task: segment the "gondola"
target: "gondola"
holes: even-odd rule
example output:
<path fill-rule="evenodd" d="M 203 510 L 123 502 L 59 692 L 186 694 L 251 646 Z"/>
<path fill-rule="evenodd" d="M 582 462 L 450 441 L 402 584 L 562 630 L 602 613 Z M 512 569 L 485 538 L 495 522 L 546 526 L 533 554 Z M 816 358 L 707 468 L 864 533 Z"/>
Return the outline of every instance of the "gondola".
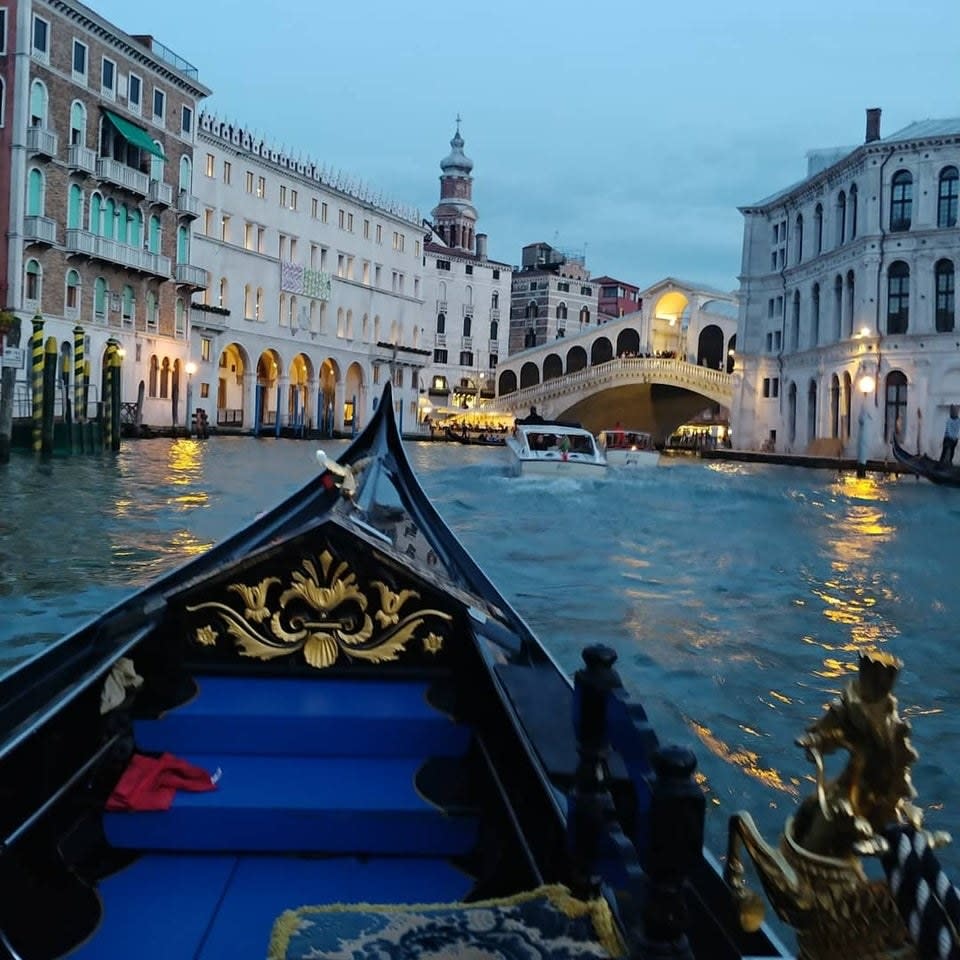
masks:
<path fill-rule="evenodd" d="M 960 466 L 942 465 L 936 460 L 924 454 L 913 455 L 902 448 L 894 438 L 892 448 L 895 459 L 913 473 L 929 480 L 935 484 L 954 487 L 960 487 Z"/>
<path fill-rule="evenodd" d="M 621 687 L 610 648 L 585 646 L 582 669 L 570 680 L 452 534 L 423 492 L 406 459 L 387 384 L 373 418 L 337 462 L 323 457 L 316 479 L 224 542 L 133 595 L 0 678 L 0 952 L 19 960 L 56 958 L 264 958 L 287 960 L 309 956 L 695 957 L 717 959 L 787 955 L 767 926 L 744 933 L 716 860 L 703 846 L 704 799 L 689 750 L 660 745 L 641 708 Z"/>

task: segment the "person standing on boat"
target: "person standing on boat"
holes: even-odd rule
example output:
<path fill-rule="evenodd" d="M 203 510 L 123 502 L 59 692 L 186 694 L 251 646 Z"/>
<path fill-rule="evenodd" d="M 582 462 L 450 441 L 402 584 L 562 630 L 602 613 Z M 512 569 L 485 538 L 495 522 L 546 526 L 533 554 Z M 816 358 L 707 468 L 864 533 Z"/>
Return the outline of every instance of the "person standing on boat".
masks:
<path fill-rule="evenodd" d="M 960 407 L 953 403 L 949 409 L 949 416 L 946 422 L 941 453 L 939 461 L 942 466 L 952 466 L 955 450 L 960 436 Z"/>

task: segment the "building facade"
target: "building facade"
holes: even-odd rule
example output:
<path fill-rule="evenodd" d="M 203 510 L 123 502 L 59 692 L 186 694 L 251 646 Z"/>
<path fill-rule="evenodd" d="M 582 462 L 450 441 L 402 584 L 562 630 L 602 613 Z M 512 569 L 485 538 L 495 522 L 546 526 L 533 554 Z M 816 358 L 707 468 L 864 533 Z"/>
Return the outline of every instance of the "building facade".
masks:
<path fill-rule="evenodd" d="M 597 287 L 598 297 L 598 310 L 600 323 L 610 318 L 616 318 L 636 312 L 642 308 L 642 302 L 639 298 L 639 287 L 607 276 L 593 278 L 593 284 Z"/>
<path fill-rule="evenodd" d="M 392 378 L 398 415 L 405 429 L 416 422 L 422 369 L 432 355 L 433 342 L 423 333 L 423 226 L 418 210 L 386 201 L 344 174 L 283 154 L 247 130 L 205 114 L 200 118 L 195 181 L 200 210 L 192 256 L 209 277 L 209 286 L 195 297 L 190 313 L 193 406 L 202 408 L 211 424 L 248 430 L 293 427 L 346 431 L 362 426 L 377 403 L 384 378 Z"/>
<path fill-rule="evenodd" d="M 598 292 L 585 266 L 584 258 L 566 254 L 545 243 L 536 243 L 523 247 L 521 269 L 513 274 L 511 289 L 509 340 L 510 354 L 564 337 L 569 329 L 580 332 L 599 322 Z"/>
<path fill-rule="evenodd" d="M 111 339 L 122 349 L 122 399 L 135 400 L 140 385 L 155 385 L 144 408 L 145 419 L 167 425 L 183 417 L 180 394 L 187 337 L 187 302 L 202 280 L 185 257 L 195 206 L 191 190 L 197 103 L 210 92 L 199 81 L 196 69 L 150 37 L 126 35 L 87 7 L 67 0 L 22 0 L 7 7 L 7 62 L 15 62 L 4 78 L 5 94 L 0 99 L 9 146 L 6 193 L 10 203 L 5 304 L 21 319 L 22 347 L 33 328 L 57 341 L 63 375 L 58 410 L 75 395 L 69 386 L 79 348 L 90 368 L 86 408 L 76 410 L 77 416 L 95 415 L 104 352 Z M 28 396 L 25 370 L 22 397 Z"/>
<path fill-rule="evenodd" d="M 432 214 L 426 237 L 423 260 L 425 284 L 424 327 L 431 339 L 431 361 L 424 373 L 425 391 L 421 396 L 421 420 L 433 407 L 472 407 L 481 398 L 492 398 L 495 392 L 495 373 L 499 359 L 505 355 L 508 339 L 508 324 L 504 322 L 511 286 L 512 266 L 487 258 L 487 235 L 476 232 L 477 214 L 472 197 L 472 162 L 465 156 L 458 122 L 449 155 L 441 162 L 440 199 Z"/>
<path fill-rule="evenodd" d="M 867 110 L 866 138 L 857 148 L 810 153 L 806 179 L 761 202 L 743 208 L 744 230 L 736 372 L 739 378 L 733 412 L 735 442 L 744 448 L 845 453 L 851 456 L 863 432 L 869 458 L 886 458 L 895 431 L 908 447 L 938 453 L 948 405 L 960 399 L 960 362 L 955 301 L 956 266 L 960 253 L 958 194 L 960 159 L 960 119 L 919 121 L 885 138 L 880 134 L 880 110 Z"/>

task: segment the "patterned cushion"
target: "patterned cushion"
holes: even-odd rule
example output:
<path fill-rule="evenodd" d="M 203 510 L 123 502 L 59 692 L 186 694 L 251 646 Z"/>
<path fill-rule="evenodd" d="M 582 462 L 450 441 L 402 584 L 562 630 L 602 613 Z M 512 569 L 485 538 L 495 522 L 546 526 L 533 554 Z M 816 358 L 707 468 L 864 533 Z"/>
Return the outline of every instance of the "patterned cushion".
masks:
<path fill-rule="evenodd" d="M 508 898 L 472 903 L 417 905 L 394 905 L 344 904 L 302 907 L 284 912 L 276 921 L 271 938 L 269 960 L 375 960 L 564 960 L 621 957 L 625 952 L 606 900 L 578 901 L 563 886 L 546 886 Z"/>

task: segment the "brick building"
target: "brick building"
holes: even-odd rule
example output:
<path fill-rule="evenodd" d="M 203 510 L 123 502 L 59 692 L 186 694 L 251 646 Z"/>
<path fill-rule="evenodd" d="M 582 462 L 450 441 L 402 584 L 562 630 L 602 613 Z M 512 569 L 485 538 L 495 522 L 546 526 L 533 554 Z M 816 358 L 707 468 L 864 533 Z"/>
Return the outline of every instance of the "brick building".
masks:
<path fill-rule="evenodd" d="M 128 36 L 81 3 L 64 0 L 21 0 L 7 7 L 8 24 L 4 113 L 4 135 L 10 138 L 4 201 L 10 199 L 5 304 L 21 318 L 24 342 L 36 314 L 44 318 L 43 337 L 55 337 L 66 369 L 70 370 L 76 327 L 80 326 L 91 371 L 91 401 L 96 399 L 104 350 L 109 339 L 118 340 L 123 351 L 122 400 L 135 400 L 140 382 L 145 386 L 144 420 L 157 425 L 183 421 L 183 408 L 178 409 L 186 350 L 187 306 L 193 291 L 206 285 L 205 276 L 190 265 L 191 224 L 198 211 L 192 192 L 193 154 L 198 101 L 210 93 L 198 80 L 196 69 L 148 36 Z"/>
<path fill-rule="evenodd" d="M 617 318 L 634 313 L 642 308 L 642 299 L 638 299 L 639 287 L 605 275 L 600 277 L 593 278 L 593 282 L 598 292 L 598 303 L 599 323 L 611 318 Z"/>

